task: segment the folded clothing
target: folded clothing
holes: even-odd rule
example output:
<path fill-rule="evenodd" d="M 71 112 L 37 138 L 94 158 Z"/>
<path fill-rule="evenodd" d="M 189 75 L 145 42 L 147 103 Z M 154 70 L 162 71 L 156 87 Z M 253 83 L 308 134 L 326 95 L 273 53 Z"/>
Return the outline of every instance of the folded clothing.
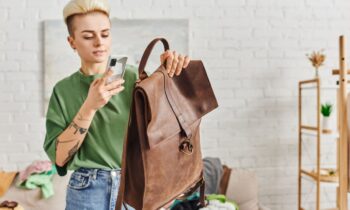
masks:
<path fill-rule="evenodd" d="M 54 195 L 52 180 L 53 175 L 57 173 L 56 169 L 54 165 L 51 165 L 50 170 L 39 173 L 33 173 L 26 178 L 25 180 L 21 181 L 21 180 L 17 183 L 17 187 L 28 189 L 33 189 L 40 188 L 42 193 L 43 198 L 48 198 Z"/>
<path fill-rule="evenodd" d="M 52 163 L 51 162 L 46 160 L 44 161 L 37 160 L 39 161 L 35 161 L 24 170 L 20 172 L 19 177 L 21 182 L 26 180 L 31 174 L 44 172 L 49 171 L 50 171 L 52 167 Z"/>

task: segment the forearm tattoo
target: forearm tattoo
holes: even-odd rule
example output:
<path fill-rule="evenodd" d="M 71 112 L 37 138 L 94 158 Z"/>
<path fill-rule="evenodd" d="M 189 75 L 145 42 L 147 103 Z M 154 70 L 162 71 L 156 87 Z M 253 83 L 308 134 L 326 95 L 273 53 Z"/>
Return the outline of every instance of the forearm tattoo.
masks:
<path fill-rule="evenodd" d="M 55 149 L 57 153 L 58 144 L 63 143 L 68 143 L 76 141 L 79 141 L 69 150 L 68 155 L 65 160 L 64 163 L 65 165 L 74 155 L 74 154 L 78 151 L 80 142 L 79 139 L 75 139 L 67 140 L 64 141 L 59 139 L 58 137 L 56 140 L 56 147 Z"/>
<path fill-rule="evenodd" d="M 78 150 L 80 146 L 80 140 L 78 139 L 60 140 L 58 137 L 56 140 L 56 152 L 57 154 L 57 149 L 59 144 L 71 143 L 77 141 L 73 147 L 68 151 L 68 155 L 65 160 L 64 163 L 65 164 L 73 157 Z M 73 121 L 72 122 L 69 126 L 69 128 L 74 127 L 76 129 L 74 133 L 75 134 L 79 131 L 80 134 L 82 134 L 86 133 L 88 129 L 84 128 L 83 128 L 78 125 Z"/>
<path fill-rule="evenodd" d="M 80 134 L 84 134 L 87 130 L 86 128 L 83 128 L 79 126 L 73 121 L 72 122 L 69 127 L 69 128 L 73 127 L 77 130 L 73 133 L 75 134 L 79 131 Z"/>
<path fill-rule="evenodd" d="M 76 141 L 79 141 L 79 139 L 64 140 L 64 141 L 59 139 L 58 137 L 56 140 L 56 148 L 55 149 L 57 153 L 58 144 L 63 143 L 68 143 Z"/>
<path fill-rule="evenodd" d="M 78 144 L 76 144 L 69 150 L 68 155 L 64 162 L 65 165 L 75 154 L 78 150 L 79 148 L 79 142 L 76 143 Z"/>

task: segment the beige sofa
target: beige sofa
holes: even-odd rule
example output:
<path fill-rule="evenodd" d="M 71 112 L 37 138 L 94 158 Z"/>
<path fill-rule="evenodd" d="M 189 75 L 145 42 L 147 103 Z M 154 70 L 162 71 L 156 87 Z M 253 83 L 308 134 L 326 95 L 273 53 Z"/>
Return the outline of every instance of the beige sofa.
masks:
<path fill-rule="evenodd" d="M 226 194 L 227 199 L 237 202 L 238 206 L 239 206 L 240 210 L 269 210 L 269 208 L 265 207 L 259 202 L 258 197 L 258 183 L 256 175 L 253 171 L 248 170 L 236 169 L 232 169 L 228 183 Z"/>
<path fill-rule="evenodd" d="M 47 199 L 41 199 L 41 193 L 39 189 L 33 190 L 28 190 L 17 188 L 14 183 L 17 181 L 18 177 L 4 196 L 0 197 L 0 201 L 9 200 L 14 200 L 24 207 L 25 210 L 65 210 L 65 200 L 66 188 L 70 175 L 70 174 L 65 175 L 67 176 L 61 177 L 54 174 L 53 181 L 55 195 Z M 240 210 L 269 210 L 269 209 L 260 205 L 258 199 L 258 186 L 257 179 L 255 173 L 251 171 L 243 170 L 233 169 L 229 181 L 229 187 L 227 190 L 226 196 L 231 200 L 236 201 L 240 207 Z"/>

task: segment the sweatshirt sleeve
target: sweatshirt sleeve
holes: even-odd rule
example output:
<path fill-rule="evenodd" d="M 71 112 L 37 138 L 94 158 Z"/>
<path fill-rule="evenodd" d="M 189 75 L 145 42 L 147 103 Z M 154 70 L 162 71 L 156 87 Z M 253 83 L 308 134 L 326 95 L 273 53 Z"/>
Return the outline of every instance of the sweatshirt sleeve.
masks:
<path fill-rule="evenodd" d="M 43 147 L 45 151 L 49 158 L 56 166 L 57 171 L 60 176 L 64 176 L 67 172 L 67 165 L 60 167 L 56 164 L 56 141 L 58 136 L 64 131 L 67 126 L 67 124 L 62 111 L 62 108 L 57 96 L 56 89 L 54 88 L 49 102 L 48 109 L 46 115 L 46 133 Z"/>

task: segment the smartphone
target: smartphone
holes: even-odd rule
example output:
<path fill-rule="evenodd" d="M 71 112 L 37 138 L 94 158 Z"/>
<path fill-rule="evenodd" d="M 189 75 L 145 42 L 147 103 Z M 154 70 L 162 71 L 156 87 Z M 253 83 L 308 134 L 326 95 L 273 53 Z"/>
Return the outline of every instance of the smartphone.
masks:
<path fill-rule="evenodd" d="M 110 55 L 107 64 L 106 70 L 107 72 L 110 68 L 113 72 L 112 76 L 108 78 L 106 83 L 108 84 L 114 81 L 119 78 L 123 78 L 124 76 L 126 63 L 128 58 L 126 57 L 118 57 L 114 55 Z"/>

